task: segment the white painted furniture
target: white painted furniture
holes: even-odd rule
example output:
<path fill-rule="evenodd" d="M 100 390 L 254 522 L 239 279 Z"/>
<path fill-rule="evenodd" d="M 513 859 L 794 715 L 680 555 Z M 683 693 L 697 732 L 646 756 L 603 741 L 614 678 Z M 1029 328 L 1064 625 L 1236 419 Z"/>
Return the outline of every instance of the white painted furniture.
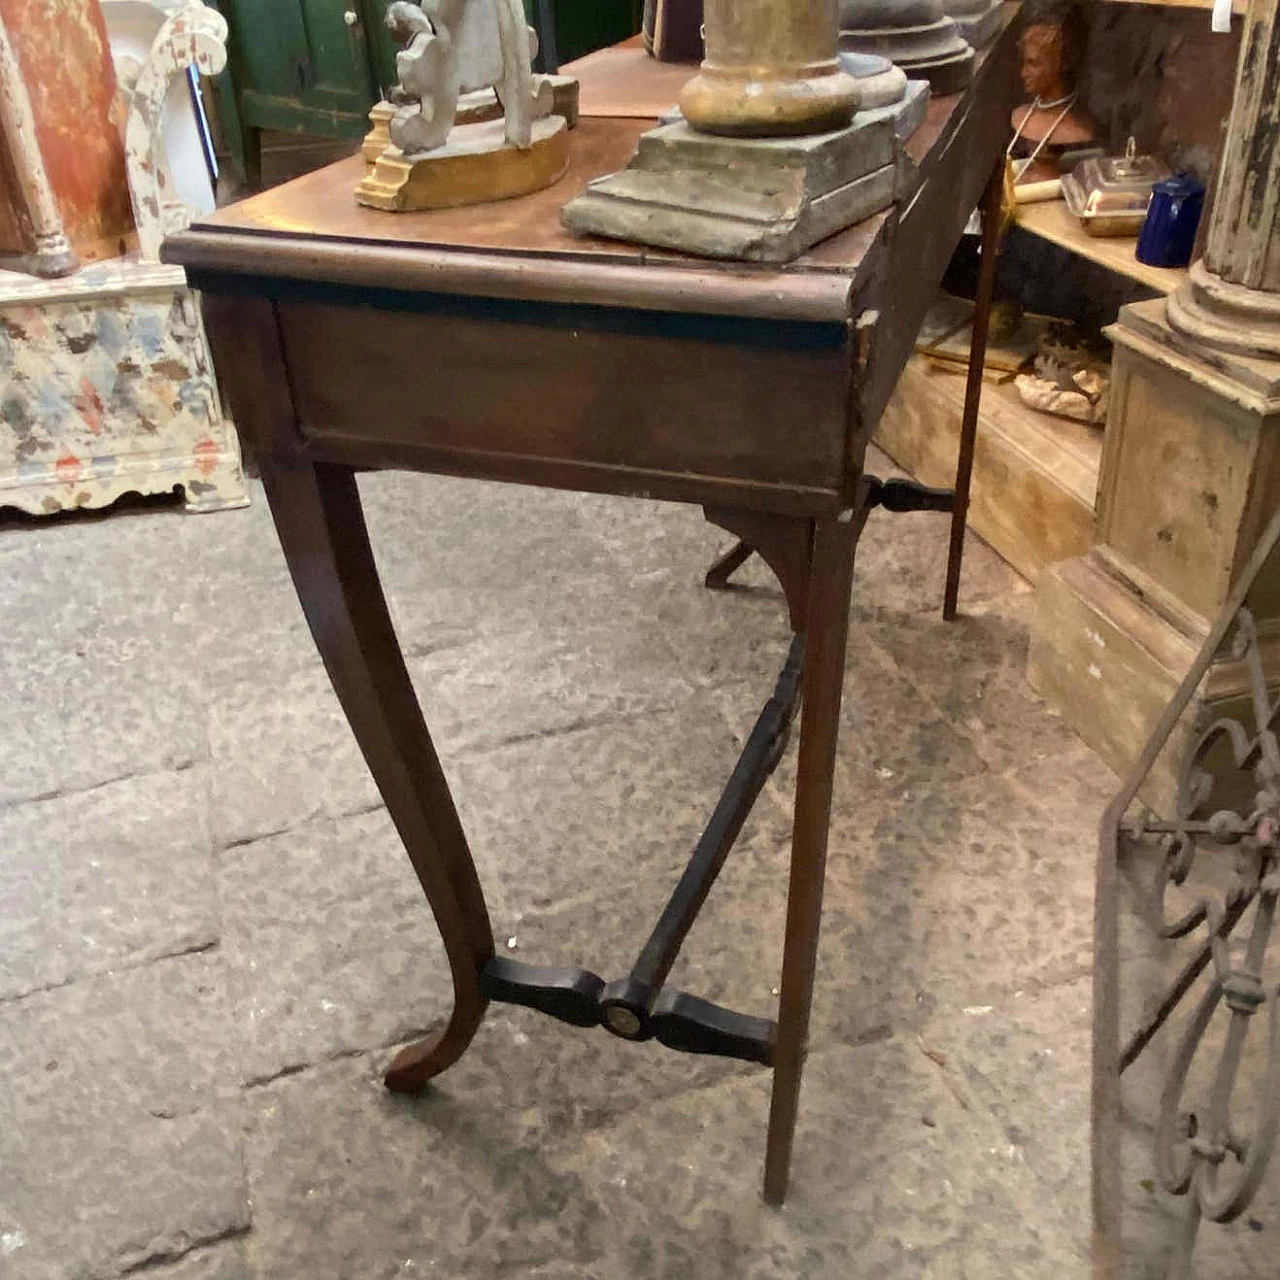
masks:
<path fill-rule="evenodd" d="M 70 508 L 105 506 L 127 492 L 153 494 L 182 489 L 189 511 L 209 511 L 248 504 L 236 433 L 222 412 L 198 307 L 181 268 L 159 264 L 158 253 L 163 234 L 187 225 L 193 212 L 172 178 L 165 147 L 165 115 L 190 65 L 204 75 L 216 74 L 225 63 L 225 21 L 202 3 L 188 3 L 166 15 L 154 4 L 159 22 L 145 60 L 119 59 L 122 87 L 130 105 L 124 140 L 140 250 L 136 255 L 96 263 L 56 280 L 0 271 L 0 504 L 40 515 Z"/>

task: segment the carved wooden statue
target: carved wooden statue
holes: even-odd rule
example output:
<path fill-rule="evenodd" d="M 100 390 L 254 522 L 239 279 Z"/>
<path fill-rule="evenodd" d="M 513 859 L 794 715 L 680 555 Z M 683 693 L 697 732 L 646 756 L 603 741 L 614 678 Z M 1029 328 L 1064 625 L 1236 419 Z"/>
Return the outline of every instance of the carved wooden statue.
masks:
<path fill-rule="evenodd" d="M 462 205 L 517 196 L 553 184 L 568 166 L 567 116 L 574 115 L 557 93 L 551 78 L 532 73 L 537 40 L 527 25 L 520 0 L 397 0 L 387 9 L 386 26 L 401 48 L 396 60 L 399 83 L 372 116 L 385 121 L 391 146 L 383 148 L 356 193 L 357 201 L 377 208 L 401 210 Z"/>
<path fill-rule="evenodd" d="M 1097 134 L 1096 126 L 1079 101 L 1079 78 L 1087 43 L 1087 25 L 1082 7 L 1068 0 L 1050 0 L 1024 9 L 1021 78 L 1023 89 L 1032 99 L 1013 111 L 1015 171 L 1020 182 L 1052 179 L 1061 172 L 1060 163 L 1067 158 L 1092 144 Z"/>

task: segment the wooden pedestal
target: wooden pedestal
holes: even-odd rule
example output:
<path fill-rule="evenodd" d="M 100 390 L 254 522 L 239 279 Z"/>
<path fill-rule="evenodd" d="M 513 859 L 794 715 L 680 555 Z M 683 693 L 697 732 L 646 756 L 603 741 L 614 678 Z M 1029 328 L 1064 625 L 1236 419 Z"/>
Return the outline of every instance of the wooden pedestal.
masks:
<path fill-rule="evenodd" d="M 548 116 L 534 122 L 531 146 L 521 149 L 505 142 L 503 120 L 456 126 L 444 146 L 417 156 L 406 156 L 393 146 L 379 156 L 355 191 L 357 202 L 381 210 L 404 211 L 457 207 L 514 198 L 551 186 L 563 175 L 569 164 L 568 123 L 560 116 Z"/>
<path fill-rule="evenodd" d="M 1121 775 L 1130 772 L 1163 709 L 1187 671 L 1280 498 L 1280 364 L 1222 353 L 1200 354 L 1167 325 L 1163 300 L 1126 307 L 1109 333 L 1116 345 L 1112 405 L 1104 449 L 1095 542 L 1085 555 L 1048 570 L 1039 581 L 1029 663 L 1031 683 Z M 1142 798 L 1160 812 L 1171 811 L 1177 769 L 1196 724 L 1242 703 L 1248 683 L 1238 665 L 1226 655 L 1218 658 L 1148 782 Z M 1262 581 L 1250 603 L 1257 621 L 1269 683 L 1280 684 L 1280 581 Z"/>

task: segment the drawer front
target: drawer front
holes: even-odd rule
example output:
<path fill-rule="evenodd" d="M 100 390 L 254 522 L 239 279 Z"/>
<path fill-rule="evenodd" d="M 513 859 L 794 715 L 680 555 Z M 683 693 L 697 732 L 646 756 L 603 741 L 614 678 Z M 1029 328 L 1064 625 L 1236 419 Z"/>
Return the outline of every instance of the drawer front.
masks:
<path fill-rule="evenodd" d="M 725 498 L 727 489 L 757 487 L 795 496 L 791 506 L 827 508 L 844 483 L 851 364 L 845 326 L 762 322 L 500 303 L 435 305 L 420 310 L 294 298 L 276 301 L 280 341 L 298 429 L 315 456 L 599 489 L 688 497 L 705 480 Z"/>

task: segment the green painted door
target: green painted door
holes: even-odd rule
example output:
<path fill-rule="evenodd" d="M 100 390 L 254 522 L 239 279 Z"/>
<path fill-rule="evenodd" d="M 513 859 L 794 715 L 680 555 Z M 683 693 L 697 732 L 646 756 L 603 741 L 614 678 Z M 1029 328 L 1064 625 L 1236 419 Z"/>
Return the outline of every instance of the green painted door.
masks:
<path fill-rule="evenodd" d="M 384 23 L 386 11 L 392 0 L 362 0 L 365 19 L 374 92 L 370 105 L 384 97 L 397 80 L 395 61 L 397 49 L 386 31 Z"/>
<path fill-rule="evenodd" d="M 386 4 L 377 0 L 221 0 L 231 29 L 231 62 L 243 122 L 246 126 L 338 136 L 357 136 L 366 128 L 365 115 L 378 95 L 369 48 L 370 36 L 387 43 L 381 24 Z"/>

